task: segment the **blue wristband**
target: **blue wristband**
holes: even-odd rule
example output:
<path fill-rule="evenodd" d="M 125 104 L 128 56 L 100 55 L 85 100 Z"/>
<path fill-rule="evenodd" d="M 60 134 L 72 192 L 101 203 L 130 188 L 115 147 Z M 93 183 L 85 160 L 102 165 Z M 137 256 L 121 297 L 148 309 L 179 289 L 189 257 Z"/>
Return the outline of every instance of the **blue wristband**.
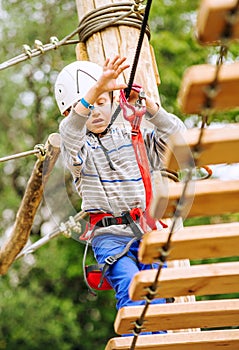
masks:
<path fill-rule="evenodd" d="M 93 110 L 94 108 L 94 106 L 86 101 L 84 98 L 80 98 L 82 99 L 80 101 L 83 106 L 88 109 Z"/>

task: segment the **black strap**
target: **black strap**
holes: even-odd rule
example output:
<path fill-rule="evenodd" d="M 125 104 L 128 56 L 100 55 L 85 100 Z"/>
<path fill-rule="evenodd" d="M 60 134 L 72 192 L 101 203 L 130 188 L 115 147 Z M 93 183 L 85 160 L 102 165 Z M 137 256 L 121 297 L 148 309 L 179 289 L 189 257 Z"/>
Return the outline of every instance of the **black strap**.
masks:
<path fill-rule="evenodd" d="M 137 225 L 131 216 L 129 211 L 125 212 L 124 211 L 123 217 L 125 217 L 128 222 L 129 225 L 132 231 L 139 241 L 142 237 L 142 236 L 144 233 L 141 228 Z"/>
<path fill-rule="evenodd" d="M 104 264 L 93 264 L 95 265 L 91 265 L 85 266 L 86 274 L 97 271 L 102 271 L 102 270 L 104 266 Z"/>
<path fill-rule="evenodd" d="M 100 282 L 98 286 L 99 289 L 102 286 L 104 277 L 106 272 L 109 268 L 111 266 L 118 260 L 122 257 L 127 254 L 131 246 L 137 239 L 137 237 L 135 237 L 130 240 L 122 251 L 122 252 L 119 253 L 112 256 L 108 256 L 105 260 L 105 264 L 104 264 L 101 276 Z"/>
<path fill-rule="evenodd" d="M 103 264 L 94 265 L 85 267 L 85 262 L 89 244 L 89 240 L 87 241 L 83 259 L 83 268 L 84 278 L 87 286 L 92 294 L 96 295 L 92 288 L 89 285 L 87 279 L 87 274 L 91 271 L 98 270 L 102 270 L 101 278 L 98 287 L 99 288 L 102 286 L 104 278 L 106 272 L 109 268 L 111 266 L 118 260 L 122 257 L 127 254 L 131 246 L 136 240 L 140 240 L 142 238 L 143 232 L 140 228 L 135 222 L 131 216 L 129 211 L 123 213 L 121 217 L 114 217 L 106 216 L 97 222 L 94 227 L 93 231 L 99 227 L 107 227 L 107 226 L 123 224 L 129 225 L 135 237 L 130 240 L 122 251 L 122 252 L 112 256 L 108 256 L 105 260 L 105 263 Z"/>
<path fill-rule="evenodd" d="M 135 222 L 131 216 L 129 211 L 127 211 L 123 213 L 122 216 L 116 217 L 106 216 L 100 220 L 96 223 L 94 229 L 100 227 L 105 227 L 113 225 L 119 225 L 124 224 L 129 225 L 131 229 L 135 236 L 139 239 L 141 239 L 144 232 L 140 229 L 140 228 Z"/>

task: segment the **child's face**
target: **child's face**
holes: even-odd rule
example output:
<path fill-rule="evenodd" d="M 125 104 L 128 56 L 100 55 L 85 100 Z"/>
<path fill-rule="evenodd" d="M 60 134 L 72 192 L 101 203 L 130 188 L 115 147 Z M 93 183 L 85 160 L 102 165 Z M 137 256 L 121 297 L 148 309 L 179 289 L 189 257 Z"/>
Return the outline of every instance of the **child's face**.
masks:
<path fill-rule="evenodd" d="M 86 123 L 86 126 L 88 130 L 94 133 L 101 133 L 106 129 L 110 122 L 111 118 L 112 106 L 111 101 L 110 94 L 106 92 L 99 96 L 94 105 L 95 108 L 92 111 Z"/>

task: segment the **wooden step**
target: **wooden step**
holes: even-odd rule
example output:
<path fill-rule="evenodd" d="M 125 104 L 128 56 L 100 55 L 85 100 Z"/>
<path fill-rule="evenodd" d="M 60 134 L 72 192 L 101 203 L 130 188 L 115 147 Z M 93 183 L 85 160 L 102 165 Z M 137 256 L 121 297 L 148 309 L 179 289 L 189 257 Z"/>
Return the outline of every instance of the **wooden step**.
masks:
<path fill-rule="evenodd" d="M 219 45 L 221 40 L 226 39 L 231 40 L 239 38 L 239 23 L 238 14 L 228 33 L 225 39 L 225 31 L 227 27 L 230 16 L 230 12 L 234 9 L 237 3 L 237 0 L 202 0 L 198 12 L 197 22 L 196 29 L 198 39 L 200 43 L 205 44 L 215 44 Z M 234 19 L 231 17 L 232 21 Z"/>
<path fill-rule="evenodd" d="M 181 84 L 181 87 L 178 94 L 178 100 L 181 111 L 187 114 L 200 114 L 205 109 L 205 105 L 207 92 L 211 85 L 214 81 L 217 69 L 215 65 L 205 64 L 188 67 L 184 73 Z M 228 64 L 223 64 L 219 72 L 217 82 L 217 87 L 212 100 L 211 110 L 218 111 L 232 109 L 239 106 L 238 92 L 239 90 L 239 62 Z"/>
<path fill-rule="evenodd" d="M 225 181 L 209 179 L 209 180 L 192 181 L 187 189 L 185 201 L 181 213 L 182 217 L 195 217 L 219 215 L 229 213 L 235 213 L 239 212 L 239 180 Z M 173 217 L 177 203 L 183 192 L 184 184 L 182 183 L 163 183 L 156 188 L 155 187 L 156 194 L 151 206 L 151 215 L 158 219 Z"/>
<path fill-rule="evenodd" d="M 183 333 L 163 334 L 145 335 L 139 336 L 136 343 L 135 350 L 205 350 L 238 350 L 239 342 L 239 330 L 224 330 L 222 331 L 213 331 L 193 332 Z M 110 339 L 105 349 L 106 350 L 129 350 L 132 343 L 133 336 L 127 337 L 121 337 Z"/>
<path fill-rule="evenodd" d="M 163 268 L 160 273 L 155 297 L 167 298 L 180 296 L 193 295 L 197 296 L 210 295 L 233 293 L 239 293 L 239 262 L 230 262 L 228 263 L 206 264 L 193 266 L 185 268 Z M 148 288 L 152 285 L 155 280 L 157 269 L 145 270 L 136 273 L 129 287 L 129 295 L 132 300 L 139 300 L 144 298 L 148 293 Z"/>
<path fill-rule="evenodd" d="M 200 167 L 208 164 L 233 163 L 239 162 L 239 124 L 228 124 L 218 128 L 210 129 L 206 128 L 203 132 L 203 136 L 200 143 L 200 149 L 197 151 L 195 164 Z M 192 164 L 194 157 L 194 151 L 199 139 L 200 132 L 200 128 L 193 128 L 181 134 L 177 134 L 173 135 L 169 138 L 168 145 L 165 156 L 165 167 L 169 169 L 176 170 L 188 168 L 190 164 Z"/>
<path fill-rule="evenodd" d="M 171 330 L 191 328 L 211 328 L 220 327 L 239 326 L 239 299 L 229 299 L 227 300 L 222 300 L 202 301 L 185 303 L 163 304 L 158 304 L 150 305 L 145 316 L 142 332 L 165 330 Z M 115 332 L 118 334 L 125 334 L 132 333 L 134 329 L 134 322 L 141 316 L 144 306 L 133 306 L 131 307 L 125 307 L 119 310 L 116 317 L 114 325 Z"/>
<path fill-rule="evenodd" d="M 176 260 L 188 258 L 190 260 L 226 257 L 238 256 L 239 254 L 238 250 L 239 244 L 239 222 L 232 223 L 227 223 L 211 225 L 205 225 L 185 227 L 173 233 L 171 241 L 171 248 L 167 260 Z M 161 247 L 167 242 L 169 231 L 169 229 L 165 229 L 161 231 L 153 231 L 145 234 L 141 242 L 139 250 L 139 260 L 145 264 L 150 264 L 156 261 L 160 254 Z"/>

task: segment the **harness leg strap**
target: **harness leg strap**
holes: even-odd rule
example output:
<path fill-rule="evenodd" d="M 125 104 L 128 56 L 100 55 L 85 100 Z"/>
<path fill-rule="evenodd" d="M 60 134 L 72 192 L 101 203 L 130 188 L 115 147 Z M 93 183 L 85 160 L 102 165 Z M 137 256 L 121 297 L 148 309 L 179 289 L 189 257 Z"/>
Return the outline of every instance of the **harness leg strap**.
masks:
<path fill-rule="evenodd" d="M 113 256 L 109 256 L 105 259 L 105 263 L 102 272 L 100 282 L 98 286 L 98 288 L 101 288 L 104 278 L 105 274 L 108 270 L 110 266 L 111 266 L 118 260 L 122 257 L 127 254 L 130 248 L 133 243 L 134 242 L 139 239 L 136 237 L 134 237 L 134 238 L 130 240 L 122 251 L 122 252 L 119 253 Z"/>

